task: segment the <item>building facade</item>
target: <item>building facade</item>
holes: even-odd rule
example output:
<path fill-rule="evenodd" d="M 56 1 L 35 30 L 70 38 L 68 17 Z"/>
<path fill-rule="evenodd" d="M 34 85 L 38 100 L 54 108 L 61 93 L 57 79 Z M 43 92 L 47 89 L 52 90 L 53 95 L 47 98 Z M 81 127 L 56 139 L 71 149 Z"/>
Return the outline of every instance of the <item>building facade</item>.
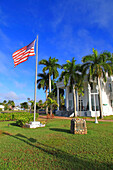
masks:
<path fill-rule="evenodd" d="M 100 111 L 99 96 L 98 87 L 96 81 L 93 82 L 93 81 L 89 84 L 88 80 L 87 82 L 87 77 L 85 77 L 84 82 L 84 88 L 83 92 L 84 94 L 82 97 L 81 95 L 79 96 L 76 90 L 76 108 L 77 114 L 78 116 L 82 116 L 95 117 L 95 114 L 97 114 L 97 116 L 100 116 Z M 57 102 L 59 106 L 58 109 L 57 107 L 56 115 L 63 116 L 69 116 L 73 115 L 74 111 L 74 107 L 73 92 L 69 84 L 65 87 L 64 83 L 62 80 L 61 82 L 57 82 Z M 113 77 L 107 77 L 107 81 L 105 84 L 102 79 L 100 80 L 101 88 L 102 107 L 102 112 L 103 116 L 113 115 Z M 64 93 L 65 105 L 63 109 L 60 106 L 61 106 L 60 102 L 60 98 L 59 89 L 64 89 Z"/>

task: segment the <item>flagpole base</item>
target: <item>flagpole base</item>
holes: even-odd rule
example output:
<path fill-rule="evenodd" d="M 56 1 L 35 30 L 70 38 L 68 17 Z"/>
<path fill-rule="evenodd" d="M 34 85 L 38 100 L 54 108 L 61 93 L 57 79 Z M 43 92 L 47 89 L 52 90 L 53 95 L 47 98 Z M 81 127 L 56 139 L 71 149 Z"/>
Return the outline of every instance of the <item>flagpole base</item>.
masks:
<path fill-rule="evenodd" d="M 26 122 L 25 127 L 30 128 L 36 128 L 41 127 L 45 127 L 45 124 L 42 124 L 38 121 L 32 121 L 34 122 L 27 123 Z"/>

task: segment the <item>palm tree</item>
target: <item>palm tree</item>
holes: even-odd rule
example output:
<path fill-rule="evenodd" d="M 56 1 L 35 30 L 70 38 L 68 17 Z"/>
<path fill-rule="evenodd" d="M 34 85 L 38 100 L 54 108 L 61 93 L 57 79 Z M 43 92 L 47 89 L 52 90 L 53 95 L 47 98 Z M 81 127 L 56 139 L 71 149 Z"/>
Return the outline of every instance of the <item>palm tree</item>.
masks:
<path fill-rule="evenodd" d="M 50 97 L 47 98 L 49 99 L 45 102 L 45 106 L 46 105 L 49 107 L 53 106 L 56 107 L 57 106 L 58 108 L 58 105 L 56 101 L 57 100 L 54 100 Z"/>
<path fill-rule="evenodd" d="M 44 74 L 47 70 L 48 71 L 49 77 L 49 93 L 51 93 L 51 77 L 52 75 L 54 80 L 55 79 L 59 76 L 59 73 L 57 69 L 62 67 L 57 63 L 58 61 L 59 60 L 55 58 L 51 58 L 51 56 L 48 61 L 45 59 L 41 60 L 39 63 L 40 64 L 46 65 L 45 66 L 43 69 Z M 50 109 L 50 113 L 52 116 L 52 109 Z"/>
<path fill-rule="evenodd" d="M 102 104 L 101 93 L 100 82 L 100 78 L 103 78 L 104 82 L 106 82 L 106 73 L 108 73 L 108 76 L 111 76 L 112 72 L 112 69 L 110 64 L 108 62 L 110 58 L 111 60 L 111 54 L 108 52 L 104 52 L 100 54 L 98 54 L 97 50 L 94 50 L 93 48 L 93 53 L 92 55 L 88 55 L 82 58 L 82 62 L 85 64 L 82 65 L 83 71 L 86 74 L 88 74 L 88 81 L 92 80 L 94 81 L 96 79 L 99 90 L 99 94 L 100 108 L 100 118 L 104 117 L 103 116 L 102 111 Z"/>
<path fill-rule="evenodd" d="M 65 62 L 68 62 L 61 67 L 65 70 L 63 71 L 62 71 L 61 75 L 60 80 L 64 79 L 64 84 L 66 87 L 69 82 L 70 84 L 70 85 L 73 89 L 74 104 L 74 111 L 75 117 L 77 117 L 76 106 L 76 97 L 75 92 L 76 84 L 80 82 L 80 81 L 82 82 L 81 76 L 82 78 L 82 76 L 79 71 L 80 70 L 80 66 L 79 64 L 75 65 L 76 60 L 75 60 L 73 57 L 72 62 L 68 60 Z"/>
<path fill-rule="evenodd" d="M 79 109 L 80 113 L 79 116 L 81 116 L 81 96 L 84 96 L 84 92 L 83 83 L 83 79 L 84 77 L 83 74 L 79 82 L 76 83 L 75 88 L 76 89 L 78 93 L 78 97 L 80 98 L 80 111 Z"/>
<path fill-rule="evenodd" d="M 41 88 L 44 90 L 45 88 L 46 95 L 46 99 L 47 101 L 48 93 L 47 92 L 49 84 L 49 74 L 44 73 L 40 73 L 39 72 L 38 77 L 40 77 L 37 81 L 37 85 L 38 89 L 42 89 Z M 46 114 L 48 114 L 48 107 L 46 107 Z"/>

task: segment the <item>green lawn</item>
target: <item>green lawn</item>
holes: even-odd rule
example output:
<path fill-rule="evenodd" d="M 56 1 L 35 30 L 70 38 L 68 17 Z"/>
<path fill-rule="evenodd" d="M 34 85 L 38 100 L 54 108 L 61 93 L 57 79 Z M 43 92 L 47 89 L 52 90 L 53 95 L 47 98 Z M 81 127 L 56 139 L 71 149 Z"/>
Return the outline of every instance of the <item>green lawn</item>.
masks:
<path fill-rule="evenodd" d="M 113 120 L 113 115 L 109 116 L 103 116 L 102 120 Z M 79 117 L 79 118 L 90 119 L 95 119 L 95 117 L 81 117 L 83 116 Z M 99 116 L 98 119 L 100 119 Z"/>
<path fill-rule="evenodd" d="M 104 116 L 103 119 L 106 120 L 113 120 L 113 115 L 109 116 Z"/>
<path fill-rule="evenodd" d="M 24 169 L 28 169 L 32 170 L 37 169 L 59 169 L 57 170 L 64 169 L 88 169 L 92 170 L 96 169 L 103 170 L 113 169 L 113 122 L 99 122 L 99 124 L 95 124 L 92 122 L 87 122 L 88 134 L 86 135 L 75 135 L 70 133 L 70 120 L 63 120 L 53 119 L 47 121 L 46 127 L 42 128 L 32 129 L 26 129 L 15 126 L 15 122 L 5 122 L 0 122 L 0 130 L 2 130 L 2 134 L 0 136 L 0 169 L 19 169 L 17 170 Z M 9 127 L 7 125 L 10 123 Z"/>

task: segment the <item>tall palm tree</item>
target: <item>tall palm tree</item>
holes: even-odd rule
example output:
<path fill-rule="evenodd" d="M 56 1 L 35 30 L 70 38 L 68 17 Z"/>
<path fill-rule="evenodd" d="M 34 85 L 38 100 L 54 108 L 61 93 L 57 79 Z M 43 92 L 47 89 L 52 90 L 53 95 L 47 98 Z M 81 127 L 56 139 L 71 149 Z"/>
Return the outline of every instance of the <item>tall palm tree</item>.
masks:
<path fill-rule="evenodd" d="M 88 81 L 93 80 L 95 80 L 96 79 L 99 90 L 99 94 L 100 108 L 100 118 L 104 117 L 103 116 L 102 111 L 103 113 L 102 108 L 101 90 L 100 83 L 100 78 L 104 78 L 103 79 L 106 83 L 107 76 L 106 78 L 106 73 L 108 73 L 108 76 L 111 76 L 112 72 L 112 69 L 110 63 L 109 65 L 109 61 L 111 58 L 111 54 L 108 52 L 104 52 L 100 54 L 99 55 L 96 49 L 95 51 L 93 47 L 93 53 L 92 55 L 88 55 L 82 58 L 82 62 L 85 64 L 82 65 L 83 71 L 84 73 L 88 74 Z"/>
<path fill-rule="evenodd" d="M 58 108 L 58 105 L 56 101 L 57 100 L 55 100 L 50 97 L 48 97 L 48 99 L 44 104 L 49 107 L 51 107 L 52 104 L 53 107 L 51 108 L 55 107 L 54 108 L 57 106 Z"/>
<path fill-rule="evenodd" d="M 73 89 L 74 104 L 74 111 L 75 117 L 77 117 L 76 106 L 76 98 L 75 91 L 76 85 L 79 81 L 83 82 L 80 80 L 82 80 L 81 78 L 82 76 L 79 71 L 80 70 L 80 66 L 79 64 L 75 65 L 76 60 L 73 58 L 72 61 L 67 60 L 66 62 L 67 62 L 66 64 L 62 65 L 62 69 L 63 67 L 64 71 L 62 71 L 61 75 L 60 80 L 64 79 L 64 84 L 66 87 L 69 82 L 70 84 L 70 85 Z"/>
<path fill-rule="evenodd" d="M 51 56 L 48 61 L 45 59 L 44 59 L 40 61 L 39 60 L 39 64 L 42 64 L 46 66 L 43 68 L 43 70 L 44 74 L 47 70 L 48 71 L 49 77 L 49 93 L 51 93 L 51 77 L 52 75 L 54 80 L 55 79 L 59 76 L 59 73 L 57 69 L 62 67 L 57 63 L 58 61 L 59 60 L 55 58 L 51 58 Z M 50 113 L 52 116 L 52 109 L 50 109 Z"/>
<path fill-rule="evenodd" d="M 41 88 L 44 90 L 45 88 L 46 96 L 46 101 L 48 96 L 47 92 L 49 84 L 49 74 L 44 73 L 40 73 L 39 72 L 38 77 L 40 77 L 37 81 L 37 85 L 38 89 L 42 89 Z M 46 115 L 48 112 L 48 107 L 46 107 Z"/>

